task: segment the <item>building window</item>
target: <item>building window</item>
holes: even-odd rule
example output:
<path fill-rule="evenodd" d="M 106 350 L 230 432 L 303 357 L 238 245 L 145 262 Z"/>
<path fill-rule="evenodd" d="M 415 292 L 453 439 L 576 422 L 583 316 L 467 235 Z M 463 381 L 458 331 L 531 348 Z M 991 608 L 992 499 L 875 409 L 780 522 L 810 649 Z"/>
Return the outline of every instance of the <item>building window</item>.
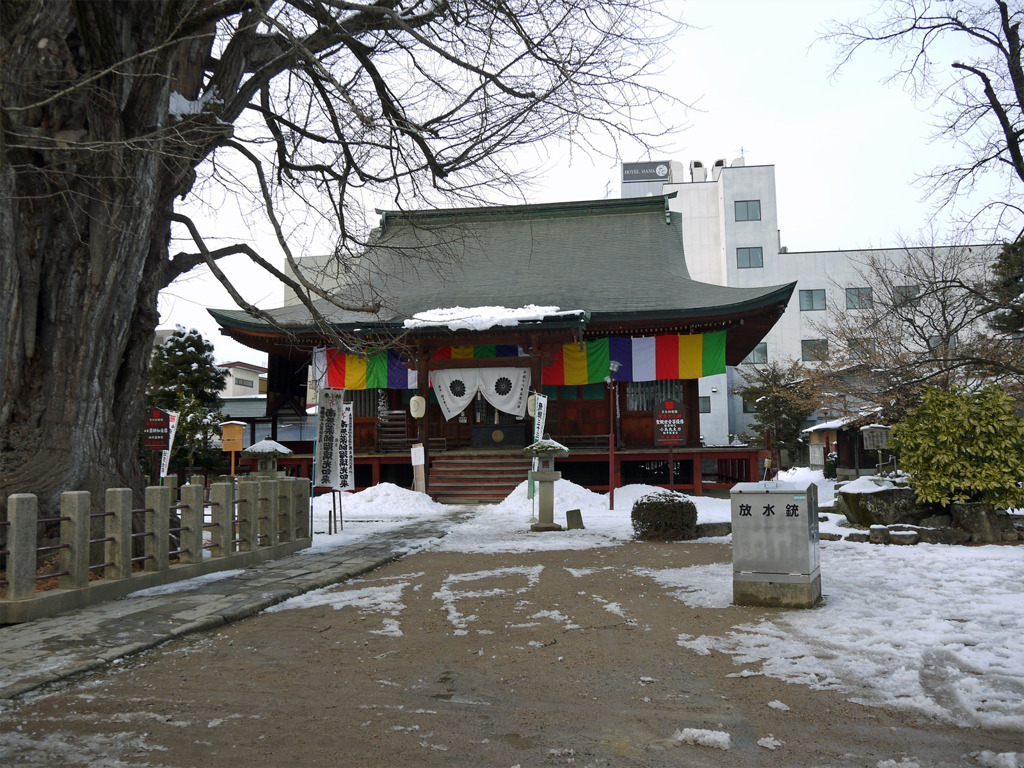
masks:
<path fill-rule="evenodd" d="M 860 288 L 846 288 L 846 309 L 870 309 L 872 306 L 872 289 L 868 287 Z"/>
<path fill-rule="evenodd" d="M 809 362 L 820 361 L 826 359 L 828 354 L 828 344 L 826 339 L 806 339 L 801 341 L 801 360 Z"/>
<path fill-rule="evenodd" d="M 661 381 L 631 382 L 625 383 L 626 391 L 626 410 L 631 412 L 642 411 L 653 411 L 667 400 L 683 401 L 683 382 L 678 380 L 665 380 Z"/>
<path fill-rule="evenodd" d="M 874 339 L 866 338 L 856 338 L 848 340 L 848 352 L 850 360 L 861 362 L 869 360 L 874 356 L 876 347 Z"/>
<path fill-rule="evenodd" d="M 754 408 L 754 404 L 750 403 L 744 399 L 742 402 L 742 413 L 747 414 L 756 413 L 756 409 Z"/>
<path fill-rule="evenodd" d="M 252 388 L 254 387 L 254 382 L 251 380 L 235 377 L 234 380 L 235 385 L 243 387 Z"/>
<path fill-rule="evenodd" d="M 893 304 L 896 306 L 908 306 L 915 307 L 920 304 L 920 286 L 914 285 L 899 285 L 893 287 L 892 291 L 893 295 Z"/>
<path fill-rule="evenodd" d="M 711 396 L 699 396 L 699 413 L 711 413 Z"/>
<path fill-rule="evenodd" d="M 744 221 L 757 221 L 761 220 L 760 200 L 735 201 L 735 219 L 737 222 Z"/>
<path fill-rule="evenodd" d="M 767 355 L 767 342 L 761 342 L 755 346 L 741 364 L 764 364 L 768 362 Z"/>
<path fill-rule="evenodd" d="M 826 295 L 824 289 L 814 289 L 810 290 L 799 290 L 800 311 L 822 311 L 826 309 Z"/>
<path fill-rule="evenodd" d="M 761 247 L 742 247 L 737 249 L 737 265 L 739 269 L 752 268 L 761 268 L 763 265 L 763 256 Z"/>

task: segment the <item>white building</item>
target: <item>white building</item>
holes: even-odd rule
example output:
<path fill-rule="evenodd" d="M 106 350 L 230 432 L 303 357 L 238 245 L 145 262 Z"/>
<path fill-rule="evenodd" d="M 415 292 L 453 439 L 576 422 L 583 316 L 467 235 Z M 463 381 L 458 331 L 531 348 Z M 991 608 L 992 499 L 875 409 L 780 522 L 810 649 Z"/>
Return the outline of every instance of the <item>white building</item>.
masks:
<path fill-rule="evenodd" d="M 266 394 L 266 382 L 267 368 L 243 362 L 229 362 L 218 365 L 224 370 L 224 387 L 219 395 L 223 398 L 248 397 Z"/>
<path fill-rule="evenodd" d="M 720 159 L 708 165 L 700 161 L 691 161 L 688 168 L 675 161 L 622 164 L 622 198 L 675 193 L 668 206 L 681 214 L 685 256 L 690 275 L 699 281 L 737 287 L 750 287 L 797 283 L 789 308 L 759 347 L 748 359 L 750 364 L 797 360 L 811 363 L 823 353 L 822 326 L 832 322 L 830 310 L 854 311 L 872 301 L 872 286 L 865 284 L 864 265 L 870 255 L 898 261 L 907 252 L 903 249 L 790 252 L 782 246 L 778 225 L 774 165 L 747 166 L 740 157 L 729 163 Z M 744 411 L 743 399 L 731 393 L 743 384 L 741 366 L 722 375 L 701 379 L 701 431 L 706 445 L 724 445 L 749 428 L 752 416 Z"/>

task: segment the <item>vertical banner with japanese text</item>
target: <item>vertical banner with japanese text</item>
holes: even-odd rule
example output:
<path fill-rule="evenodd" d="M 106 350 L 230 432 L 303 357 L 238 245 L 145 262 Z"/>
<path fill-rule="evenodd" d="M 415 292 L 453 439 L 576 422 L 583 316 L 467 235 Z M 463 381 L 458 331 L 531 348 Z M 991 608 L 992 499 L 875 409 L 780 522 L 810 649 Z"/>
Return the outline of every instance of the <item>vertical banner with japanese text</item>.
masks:
<path fill-rule="evenodd" d="M 162 478 L 168 475 L 171 453 L 176 432 L 176 428 L 179 414 L 175 412 L 168 412 L 169 429 L 168 446 L 166 450 L 162 451 L 161 462 L 160 477 Z"/>
<path fill-rule="evenodd" d="M 533 438 L 535 442 L 543 439 L 544 431 L 546 424 L 546 415 L 548 400 L 548 396 L 538 393 L 534 394 L 535 402 L 535 406 L 534 429 Z"/>
<path fill-rule="evenodd" d="M 338 444 L 338 485 L 334 488 L 338 490 L 355 490 L 354 449 L 354 416 L 352 403 L 342 403 L 340 414 L 340 426 Z"/>
<path fill-rule="evenodd" d="M 317 395 L 317 411 L 316 452 L 314 464 L 314 486 L 339 489 L 340 475 L 339 465 L 340 459 L 340 442 L 342 430 L 341 418 L 344 390 L 320 389 Z"/>

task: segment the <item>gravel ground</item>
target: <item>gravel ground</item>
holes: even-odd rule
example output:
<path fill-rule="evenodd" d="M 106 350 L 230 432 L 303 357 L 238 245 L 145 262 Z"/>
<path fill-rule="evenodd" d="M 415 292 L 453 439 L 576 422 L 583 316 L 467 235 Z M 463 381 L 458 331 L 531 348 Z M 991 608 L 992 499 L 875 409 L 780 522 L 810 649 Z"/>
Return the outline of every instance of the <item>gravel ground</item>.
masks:
<path fill-rule="evenodd" d="M 350 582 L 211 633 L 189 636 L 95 673 L 9 703 L 0 714 L 0 765 L 187 766 L 297 766 L 721 766 L 869 766 L 873 768 L 1015 767 L 1021 735 L 954 727 L 907 713 L 852 704 L 843 693 L 787 684 L 761 675 L 741 676 L 733 658 L 717 653 L 701 657 L 677 644 L 678 635 L 720 635 L 774 613 L 762 608 L 693 609 L 686 606 L 641 571 L 731 561 L 730 549 L 720 544 L 631 544 L 598 550 L 490 555 L 415 554 Z"/>

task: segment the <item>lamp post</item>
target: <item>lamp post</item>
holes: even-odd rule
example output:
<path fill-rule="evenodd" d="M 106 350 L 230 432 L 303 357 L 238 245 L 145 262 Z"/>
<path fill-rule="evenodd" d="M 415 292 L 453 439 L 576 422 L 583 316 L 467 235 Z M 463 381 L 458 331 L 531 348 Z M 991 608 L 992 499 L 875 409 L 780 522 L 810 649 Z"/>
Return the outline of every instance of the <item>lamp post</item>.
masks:
<path fill-rule="evenodd" d="M 613 377 L 622 365 L 618 361 L 610 360 L 609 365 L 609 375 L 605 380 L 608 386 L 609 398 L 609 510 L 614 510 L 615 464 L 615 405 L 617 394 L 617 383 Z"/>

